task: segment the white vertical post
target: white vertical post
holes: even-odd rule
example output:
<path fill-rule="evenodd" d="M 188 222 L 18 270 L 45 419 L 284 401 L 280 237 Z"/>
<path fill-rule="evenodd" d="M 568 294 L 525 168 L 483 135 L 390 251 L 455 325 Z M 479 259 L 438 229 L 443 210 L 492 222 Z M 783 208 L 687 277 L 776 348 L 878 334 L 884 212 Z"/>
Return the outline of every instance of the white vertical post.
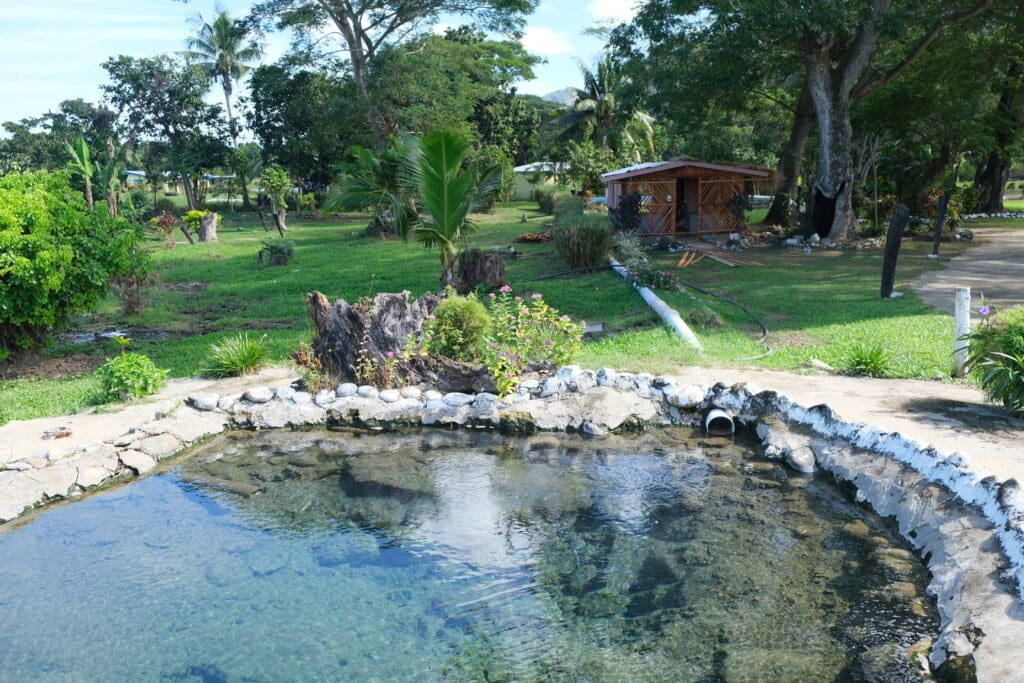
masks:
<path fill-rule="evenodd" d="M 964 337 L 970 333 L 971 329 L 970 317 L 971 313 L 971 289 L 967 287 L 957 287 L 955 295 L 955 306 L 954 310 L 955 324 L 954 359 L 954 369 L 953 376 L 958 377 L 965 377 L 968 369 L 969 343 Z"/>

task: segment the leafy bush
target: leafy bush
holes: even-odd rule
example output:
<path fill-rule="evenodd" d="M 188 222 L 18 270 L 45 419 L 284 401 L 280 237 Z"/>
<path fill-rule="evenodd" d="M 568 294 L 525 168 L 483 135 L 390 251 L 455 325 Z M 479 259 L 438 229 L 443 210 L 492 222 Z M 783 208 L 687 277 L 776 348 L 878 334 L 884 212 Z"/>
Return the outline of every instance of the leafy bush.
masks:
<path fill-rule="evenodd" d="M 877 345 L 871 346 L 861 344 L 852 348 L 847 357 L 846 366 L 847 371 L 853 374 L 874 377 L 884 377 L 890 375 L 891 356 L 883 347 Z"/>
<path fill-rule="evenodd" d="M 204 374 L 215 377 L 225 377 L 245 375 L 258 371 L 268 363 L 268 353 L 264 344 L 267 335 L 257 338 L 250 337 L 247 333 L 241 333 L 233 337 L 229 337 L 211 346 L 207 365 L 204 370 Z"/>
<path fill-rule="evenodd" d="M 983 306 L 981 310 L 984 320 L 968 337 L 969 345 L 969 365 L 991 401 L 1002 403 L 1010 412 L 1024 413 L 1024 307 L 1018 307 L 991 315 L 989 306 Z"/>
<path fill-rule="evenodd" d="M 480 357 L 484 349 L 484 340 L 490 329 L 491 319 L 485 307 L 474 295 L 462 296 L 454 295 L 450 289 L 448 295 L 437 307 L 424 325 L 424 339 L 423 344 L 429 352 L 461 361 L 471 361 Z"/>
<path fill-rule="evenodd" d="M 109 360 L 95 372 L 101 383 L 101 399 L 105 401 L 118 400 L 122 401 L 145 396 L 155 393 L 165 384 L 168 371 L 157 367 L 147 356 L 137 353 L 125 353 Z"/>
<path fill-rule="evenodd" d="M 643 217 L 641 211 L 643 200 L 642 194 L 633 191 L 621 197 L 617 207 L 609 210 L 609 216 L 613 225 L 618 231 L 635 232 L 643 226 Z"/>
<path fill-rule="evenodd" d="M 274 164 L 264 169 L 260 182 L 260 188 L 270 201 L 273 212 L 284 207 L 291 190 L 291 180 L 286 170 L 279 165 Z"/>
<path fill-rule="evenodd" d="M 500 187 L 496 193 L 488 197 L 482 209 L 488 213 L 492 212 L 496 204 L 500 201 L 505 202 L 510 201 L 514 198 L 516 178 L 511 159 L 507 153 L 500 147 L 495 145 L 486 145 L 476 150 L 472 151 L 466 161 L 467 165 L 471 165 L 476 169 L 478 182 L 483 178 L 482 174 L 492 168 L 497 167 L 501 169 Z"/>
<path fill-rule="evenodd" d="M 534 189 L 532 195 L 533 201 L 537 202 L 541 212 L 548 215 L 552 215 L 554 212 L 555 193 L 549 190 Z"/>
<path fill-rule="evenodd" d="M 981 199 L 980 190 L 973 185 L 958 188 L 956 195 L 959 199 L 960 204 L 964 213 L 973 213 L 978 210 Z"/>
<path fill-rule="evenodd" d="M 143 289 L 153 284 L 157 279 L 149 253 L 145 250 L 138 240 L 132 248 L 122 254 L 122 258 L 116 265 L 115 272 L 108 279 L 111 288 L 121 305 L 123 312 L 127 315 L 136 315 L 142 312 L 144 306 L 142 294 Z M 141 239 L 141 226 L 136 226 L 137 237 Z"/>
<path fill-rule="evenodd" d="M 646 287 L 652 290 L 673 291 L 679 291 L 682 286 L 677 276 L 672 272 L 659 268 L 645 258 L 637 260 L 629 260 L 624 264 L 628 281 L 636 287 Z"/>
<path fill-rule="evenodd" d="M 316 212 L 317 208 L 317 199 L 315 193 L 304 193 L 299 198 L 299 208 L 302 212 L 311 214 Z"/>
<path fill-rule="evenodd" d="M 610 252 L 612 236 L 610 226 L 605 216 L 593 215 L 559 217 L 552 232 L 553 243 L 557 252 L 571 269 L 589 268 L 603 262 Z"/>
<path fill-rule="evenodd" d="M 180 223 L 179 219 L 171 213 L 167 211 L 163 211 L 159 217 L 155 217 L 150 220 L 150 223 L 153 227 L 164 239 L 168 248 L 173 248 L 175 244 L 173 233 Z"/>
<path fill-rule="evenodd" d="M 263 240 L 263 247 L 259 251 L 257 255 L 257 262 L 262 265 L 265 259 L 269 266 L 286 266 L 294 254 L 294 240 L 277 240 Z"/>
<path fill-rule="evenodd" d="M 70 187 L 66 172 L 11 173 L 0 177 L 0 347 L 8 349 L 27 347 L 42 342 L 53 328 L 63 325 L 72 314 L 91 310 L 108 292 L 108 278 L 119 274 L 127 255 L 137 246 L 138 236 L 125 221 L 108 217 L 102 210 L 89 214 L 82 194 Z"/>
<path fill-rule="evenodd" d="M 182 220 L 187 226 L 190 233 L 198 236 L 200 231 L 200 226 L 203 219 L 212 212 L 205 210 L 190 210 L 182 216 Z"/>
<path fill-rule="evenodd" d="M 495 379 L 499 393 L 503 396 L 514 391 L 518 387 L 522 373 L 529 364 L 548 362 L 560 365 L 570 363 L 581 351 L 584 322 L 577 323 L 546 304 L 539 293 L 526 300 L 511 295 L 511 288 L 505 286 L 499 294 L 490 293 L 492 330 L 484 350 L 484 361 Z"/>
<path fill-rule="evenodd" d="M 613 237 L 613 242 L 615 251 L 619 258 L 624 262 L 638 261 L 646 258 L 645 251 L 642 241 L 632 233 L 622 232 L 617 232 Z"/>

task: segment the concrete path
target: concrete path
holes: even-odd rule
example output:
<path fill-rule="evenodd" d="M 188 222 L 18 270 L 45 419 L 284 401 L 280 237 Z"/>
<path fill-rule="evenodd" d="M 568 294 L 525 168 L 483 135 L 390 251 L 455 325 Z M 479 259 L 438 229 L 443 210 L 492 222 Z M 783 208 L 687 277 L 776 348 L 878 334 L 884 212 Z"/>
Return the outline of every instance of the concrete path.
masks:
<path fill-rule="evenodd" d="M 912 288 L 929 304 L 942 311 L 953 314 L 954 292 L 957 287 L 971 286 L 975 308 L 979 305 L 982 294 L 988 303 L 1000 309 L 1024 304 L 1024 229 L 975 229 L 974 234 L 977 245 L 949 261 L 944 269 L 925 273 L 912 284 Z"/>

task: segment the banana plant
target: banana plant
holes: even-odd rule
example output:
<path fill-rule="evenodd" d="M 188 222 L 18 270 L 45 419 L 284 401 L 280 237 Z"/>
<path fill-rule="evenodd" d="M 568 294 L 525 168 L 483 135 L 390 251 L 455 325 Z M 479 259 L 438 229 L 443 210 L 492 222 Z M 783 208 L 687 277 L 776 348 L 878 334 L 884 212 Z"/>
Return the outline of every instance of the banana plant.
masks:
<path fill-rule="evenodd" d="M 67 143 L 66 145 L 70 158 L 67 167 L 73 174 L 82 176 L 85 187 L 85 197 L 89 212 L 92 213 L 94 206 L 94 201 L 92 189 L 92 179 L 95 172 L 95 168 L 91 160 L 90 150 L 84 138 L 78 137 L 74 144 Z"/>

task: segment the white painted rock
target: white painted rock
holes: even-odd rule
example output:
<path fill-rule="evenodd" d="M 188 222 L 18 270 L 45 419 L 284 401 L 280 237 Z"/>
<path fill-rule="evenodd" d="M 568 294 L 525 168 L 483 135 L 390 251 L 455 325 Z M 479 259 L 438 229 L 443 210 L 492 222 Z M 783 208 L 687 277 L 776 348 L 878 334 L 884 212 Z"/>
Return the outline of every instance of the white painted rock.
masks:
<path fill-rule="evenodd" d="M 336 397 L 335 391 L 327 389 L 328 390 L 322 390 L 315 395 L 314 402 L 321 407 L 326 407 L 333 403 Z"/>
<path fill-rule="evenodd" d="M 199 411 L 212 411 L 216 409 L 219 401 L 219 395 L 212 393 L 193 393 L 188 396 L 187 402 Z"/>
<path fill-rule="evenodd" d="M 594 437 L 602 437 L 607 436 L 607 432 L 605 430 L 589 421 L 583 423 L 582 430 L 584 434 Z"/>
<path fill-rule="evenodd" d="M 226 413 L 231 414 L 235 412 L 239 398 L 239 396 L 230 396 L 222 398 L 219 400 L 217 405 L 218 409 Z"/>
<path fill-rule="evenodd" d="M 567 387 L 563 380 L 557 376 L 545 379 L 540 385 L 540 389 L 539 393 L 540 397 L 545 398 L 566 392 Z"/>
<path fill-rule="evenodd" d="M 299 391 L 294 393 L 292 397 L 292 402 L 297 405 L 311 405 L 313 402 L 313 397 L 309 392 Z"/>
<path fill-rule="evenodd" d="M 393 389 L 387 389 L 380 392 L 378 398 L 385 403 L 394 403 L 400 400 L 402 397 L 401 393 L 397 390 Z"/>
<path fill-rule="evenodd" d="M 357 395 L 364 398 L 377 398 L 379 393 L 376 388 L 368 385 L 358 386 Z"/>
<path fill-rule="evenodd" d="M 343 383 L 338 386 L 336 390 L 337 396 L 343 398 L 354 396 L 358 393 L 358 386 L 353 383 Z"/>
<path fill-rule="evenodd" d="M 688 409 L 692 409 L 698 407 L 704 402 L 705 394 L 704 388 L 698 385 L 690 385 L 683 387 L 675 387 L 667 388 L 665 392 L 666 398 L 671 405 L 681 408 Z"/>
<path fill-rule="evenodd" d="M 417 399 L 421 398 L 422 394 L 421 390 L 417 387 L 403 387 L 400 391 L 401 396 L 404 398 L 413 399 Z"/>
<path fill-rule="evenodd" d="M 463 393 L 456 392 L 452 392 L 445 395 L 443 401 L 444 399 L 445 404 L 453 407 L 457 407 L 470 404 L 474 401 L 474 396 Z"/>
<path fill-rule="evenodd" d="M 424 399 L 429 402 L 434 401 L 442 401 L 444 397 L 443 393 L 433 390 L 429 390 L 424 393 Z"/>
<path fill-rule="evenodd" d="M 816 461 L 815 456 L 811 448 L 802 445 L 789 448 L 785 454 L 785 461 L 794 469 L 805 474 L 813 474 L 816 469 Z"/>
<path fill-rule="evenodd" d="M 613 386 L 614 384 L 617 373 L 613 370 L 609 368 L 600 368 L 596 374 L 596 381 L 599 386 Z"/>
<path fill-rule="evenodd" d="M 531 379 L 523 381 L 520 385 L 520 389 L 525 392 L 531 394 L 535 394 L 539 391 L 541 384 L 538 380 Z"/>
<path fill-rule="evenodd" d="M 286 401 L 293 399 L 295 394 L 295 390 L 290 387 L 284 386 L 286 387 L 280 387 L 275 390 L 275 395 L 278 400 Z"/>
<path fill-rule="evenodd" d="M 244 399 L 257 404 L 267 403 L 274 398 L 274 393 L 269 387 L 253 387 L 244 392 L 243 397 Z"/>

